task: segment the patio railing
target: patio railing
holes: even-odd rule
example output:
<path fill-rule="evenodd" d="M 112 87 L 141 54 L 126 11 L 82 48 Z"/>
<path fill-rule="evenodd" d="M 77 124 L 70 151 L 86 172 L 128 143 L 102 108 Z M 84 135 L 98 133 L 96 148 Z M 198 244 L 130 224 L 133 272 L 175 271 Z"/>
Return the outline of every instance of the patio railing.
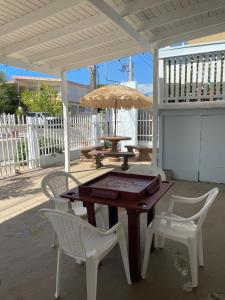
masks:
<path fill-rule="evenodd" d="M 193 47 L 189 46 L 184 48 L 164 50 L 164 52 L 171 51 L 171 56 L 164 57 L 161 71 L 163 74 L 159 77 L 164 78 L 160 88 L 163 89 L 161 100 L 162 103 L 198 102 L 208 101 L 215 102 L 221 101 L 225 99 L 225 50 L 217 50 L 220 45 L 208 45 L 207 47 L 203 45 Z M 177 55 L 172 56 L 176 50 Z"/>
<path fill-rule="evenodd" d="M 2 114 L 4 115 L 0 115 L 0 178 L 3 178 L 25 170 L 34 169 L 49 164 L 50 160 L 57 162 L 57 157 L 61 157 L 61 161 L 64 148 L 64 131 L 63 119 L 61 116 L 57 117 L 30 117 L 10 115 Z M 107 134 L 108 127 L 113 125 L 108 122 L 106 123 L 103 115 L 77 115 L 69 117 L 70 133 L 70 149 L 71 151 L 80 149 L 86 146 L 92 145 L 98 142 L 97 137 L 100 135 Z"/>

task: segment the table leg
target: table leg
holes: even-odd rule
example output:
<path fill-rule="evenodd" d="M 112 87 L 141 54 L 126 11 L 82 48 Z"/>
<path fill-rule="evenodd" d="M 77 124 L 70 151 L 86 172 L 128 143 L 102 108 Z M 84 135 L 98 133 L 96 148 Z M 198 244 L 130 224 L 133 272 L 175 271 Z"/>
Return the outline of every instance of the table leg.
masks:
<path fill-rule="evenodd" d="M 117 207 L 109 206 L 108 206 L 109 222 L 109 228 L 113 227 L 118 221 L 118 211 Z"/>
<path fill-rule="evenodd" d="M 118 143 L 119 142 L 114 140 L 110 142 L 112 142 L 112 152 L 118 152 L 117 145 Z"/>
<path fill-rule="evenodd" d="M 140 245 L 140 214 L 132 210 L 127 209 L 128 219 L 128 226 L 129 246 L 129 263 L 130 267 L 131 279 L 133 282 L 139 280 L 141 275 L 141 267 L 140 260 L 141 256 Z"/>
<path fill-rule="evenodd" d="M 155 216 L 155 206 L 153 206 L 149 212 L 147 214 L 147 225 L 149 225 L 153 220 Z"/>
<path fill-rule="evenodd" d="M 86 207 L 87 211 L 88 222 L 94 226 L 96 226 L 95 212 L 94 208 L 94 204 L 92 203 L 86 203 Z"/>
<path fill-rule="evenodd" d="M 111 141 L 112 143 L 112 152 L 114 152 L 118 153 L 118 145 L 117 147 L 118 141 L 113 141 L 115 140 Z M 120 160 L 120 158 L 118 157 L 110 157 L 110 159 L 109 157 L 110 161 L 115 162 L 119 162 Z"/>
<path fill-rule="evenodd" d="M 149 212 L 147 214 L 147 226 L 152 222 L 155 216 L 155 206 L 153 206 Z M 151 252 L 153 252 L 155 248 L 154 243 L 154 234 L 153 236 L 151 248 Z"/>
<path fill-rule="evenodd" d="M 128 162 L 128 158 L 129 157 L 125 156 L 123 158 L 123 163 L 121 167 L 122 170 L 128 170 L 129 169 Z"/>

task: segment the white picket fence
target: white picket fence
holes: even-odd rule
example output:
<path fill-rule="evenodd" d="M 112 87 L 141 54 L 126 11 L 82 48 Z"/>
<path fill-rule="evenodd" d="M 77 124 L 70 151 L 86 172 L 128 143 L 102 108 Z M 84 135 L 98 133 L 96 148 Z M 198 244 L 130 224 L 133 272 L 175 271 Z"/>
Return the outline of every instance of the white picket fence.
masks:
<path fill-rule="evenodd" d="M 4 115 L 0 115 L 0 179 L 14 174 L 21 171 L 32 169 L 47 165 L 51 159 L 56 161 L 56 156 L 62 156 L 64 149 L 64 131 L 63 118 L 61 117 L 50 118 L 30 117 L 10 115 L 2 114 Z M 108 126 L 113 126 L 104 120 L 104 116 L 100 114 L 101 115 L 80 115 L 70 116 L 69 120 L 70 136 L 70 149 L 71 151 L 80 149 L 86 146 L 90 146 L 99 142 L 97 137 L 104 134 L 107 134 Z"/>
<path fill-rule="evenodd" d="M 210 101 L 219 101 L 224 100 L 225 96 L 225 51 L 213 51 L 206 53 L 182 55 L 182 49 L 180 49 L 180 56 L 170 57 L 164 58 L 164 84 L 163 103 L 195 102 Z"/>

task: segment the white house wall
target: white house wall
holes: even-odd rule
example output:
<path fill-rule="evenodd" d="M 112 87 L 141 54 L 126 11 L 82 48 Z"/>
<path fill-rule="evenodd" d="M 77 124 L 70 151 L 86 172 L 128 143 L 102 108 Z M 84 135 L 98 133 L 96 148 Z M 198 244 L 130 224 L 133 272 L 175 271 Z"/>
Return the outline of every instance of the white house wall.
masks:
<path fill-rule="evenodd" d="M 160 165 L 166 170 L 172 170 L 174 178 L 177 179 L 191 180 L 198 181 L 221 182 L 225 183 L 225 109 L 194 109 L 192 110 L 165 110 L 160 112 L 160 139 L 159 150 L 160 148 L 159 159 Z"/>
<path fill-rule="evenodd" d="M 225 125 L 225 115 L 209 115 L 207 116 L 202 116 L 202 128 L 201 141 L 202 141 L 200 161 L 199 178 L 200 181 L 216 182 L 220 182 L 225 183 L 225 131 L 224 133 Z"/>
<path fill-rule="evenodd" d="M 76 103 L 80 101 L 80 98 L 87 94 L 90 90 L 90 88 L 88 87 L 83 87 L 75 86 L 68 84 L 68 93 L 69 101 L 72 102 L 76 102 Z"/>

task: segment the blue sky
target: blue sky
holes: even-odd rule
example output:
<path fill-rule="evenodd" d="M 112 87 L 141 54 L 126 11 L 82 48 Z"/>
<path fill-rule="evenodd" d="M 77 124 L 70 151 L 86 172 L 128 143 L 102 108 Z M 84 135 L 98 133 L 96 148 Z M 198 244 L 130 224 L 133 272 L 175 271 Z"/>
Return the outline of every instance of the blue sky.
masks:
<path fill-rule="evenodd" d="M 121 72 L 122 65 L 128 63 L 128 58 L 121 58 L 120 60 L 116 60 L 104 63 L 98 65 L 98 79 L 99 83 L 103 84 L 108 83 L 127 81 L 127 72 Z M 148 53 L 140 53 L 133 56 L 134 72 L 134 79 L 139 83 L 152 83 L 153 77 L 153 62 L 152 55 Z M 22 76 L 52 77 L 52 76 L 44 74 L 39 73 L 4 65 L 0 65 L 0 70 L 4 71 L 7 75 L 9 80 L 13 75 Z M 69 80 L 85 84 L 89 84 L 89 73 L 87 68 L 83 68 L 81 69 L 68 72 L 68 78 Z"/>

